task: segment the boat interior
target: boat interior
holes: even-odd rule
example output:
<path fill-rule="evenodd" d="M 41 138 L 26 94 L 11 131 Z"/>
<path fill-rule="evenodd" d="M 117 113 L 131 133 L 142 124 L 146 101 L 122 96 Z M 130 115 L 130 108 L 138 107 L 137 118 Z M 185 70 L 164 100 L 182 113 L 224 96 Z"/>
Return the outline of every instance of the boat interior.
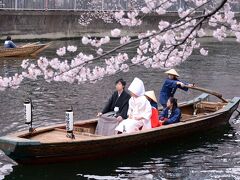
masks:
<path fill-rule="evenodd" d="M 103 137 L 94 133 L 97 125 L 97 121 L 95 118 L 94 120 L 90 120 L 85 122 L 84 121 L 75 123 L 74 125 L 74 129 L 73 133 L 75 137 L 74 139 L 73 139 L 66 137 L 67 133 L 65 129 L 65 125 L 60 125 L 56 127 L 52 128 L 38 129 L 35 131 L 31 133 L 26 133 L 19 136 L 18 137 L 30 139 L 39 141 L 43 143 L 63 142 L 71 142 L 76 141 L 91 140 Z M 200 102 L 186 105 L 186 104 L 179 105 L 180 108 L 182 112 L 182 115 L 181 122 L 184 122 L 196 119 L 197 118 L 208 115 L 219 110 L 223 108 L 227 103 L 217 102 L 202 101 Z"/>

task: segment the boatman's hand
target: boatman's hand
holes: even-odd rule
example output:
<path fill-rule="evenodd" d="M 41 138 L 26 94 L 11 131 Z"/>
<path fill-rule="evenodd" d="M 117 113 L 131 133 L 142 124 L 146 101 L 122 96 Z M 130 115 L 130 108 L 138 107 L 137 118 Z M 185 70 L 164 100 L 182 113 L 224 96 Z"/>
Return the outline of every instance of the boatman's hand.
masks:
<path fill-rule="evenodd" d="M 102 115 L 102 113 L 100 111 L 97 115 L 97 117 L 103 116 Z"/>
<path fill-rule="evenodd" d="M 188 87 L 194 87 L 194 84 L 188 84 Z"/>
<path fill-rule="evenodd" d="M 183 87 L 185 86 L 185 84 L 179 81 L 178 80 L 177 85 L 181 85 L 179 86 Z"/>

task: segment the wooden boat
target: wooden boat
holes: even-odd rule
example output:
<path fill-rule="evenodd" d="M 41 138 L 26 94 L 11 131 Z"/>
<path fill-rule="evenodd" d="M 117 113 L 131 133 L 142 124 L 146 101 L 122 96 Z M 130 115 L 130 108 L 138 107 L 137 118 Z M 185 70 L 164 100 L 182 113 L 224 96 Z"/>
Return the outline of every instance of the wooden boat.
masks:
<path fill-rule="evenodd" d="M 28 44 L 20 47 L 14 48 L 6 48 L 0 47 L 0 58 L 5 57 L 22 57 L 35 56 L 39 53 L 43 51 L 45 49 L 50 46 L 50 43 L 45 44 L 33 43 L 32 44 Z"/>
<path fill-rule="evenodd" d="M 35 132 L 29 133 L 28 131 L 11 134 L 6 136 L 0 137 L 0 148 L 10 157 L 19 163 L 43 163 L 75 160 L 103 158 L 101 157 L 111 156 L 130 151 L 131 150 L 136 151 L 138 146 L 142 148 L 152 144 L 171 140 L 195 133 L 207 130 L 218 126 L 222 124 L 227 124 L 234 111 L 239 107 L 240 97 L 235 97 L 227 103 L 217 102 L 212 102 L 208 101 L 208 94 L 203 94 L 200 96 L 192 100 L 179 105 L 182 111 L 182 115 L 181 122 L 174 124 L 128 134 L 120 134 L 112 136 L 100 136 L 94 134 L 97 123 L 97 119 L 75 122 L 74 127 L 75 139 L 66 138 L 65 124 L 42 128 L 37 128 Z"/>

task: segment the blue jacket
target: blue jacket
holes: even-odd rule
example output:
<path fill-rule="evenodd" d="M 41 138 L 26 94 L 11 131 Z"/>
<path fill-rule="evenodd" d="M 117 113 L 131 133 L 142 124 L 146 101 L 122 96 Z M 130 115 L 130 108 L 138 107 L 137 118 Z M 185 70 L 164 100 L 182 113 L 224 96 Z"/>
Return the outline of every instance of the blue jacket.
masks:
<path fill-rule="evenodd" d="M 177 79 L 178 80 L 172 80 L 167 78 L 164 83 L 160 92 L 159 100 L 160 104 L 164 106 L 165 108 L 167 103 L 167 102 L 170 97 L 174 97 L 175 91 L 176 93 L 177 88 L 179 88 L 185 91 L 188 91 L 188 88 L 186 87 L 182 87 L 179 85 L 177 85 L 177 82 L 182 82 Z M 186 84 L 187 86 L 187 83 L 183 83 Z"/>
<path fill-rule="evenodd" d="M 161 112 L 160 116 L 160 120 L 162 118 L 168 118 L 168 120 L 164 122 L 164 125 L 176 123 L 180 121 L 181 115 L 181 110 L 178 108 L 174 109 L 171 113 L 170 117 L 168 117 L 169 109 L 170 108 L 166 108 Z"/>
<path fill-rule="evenodd" d="M 4 43 L 4 48 L 16 48 L 16 45 L 10 40 L 6 40 Z"/>

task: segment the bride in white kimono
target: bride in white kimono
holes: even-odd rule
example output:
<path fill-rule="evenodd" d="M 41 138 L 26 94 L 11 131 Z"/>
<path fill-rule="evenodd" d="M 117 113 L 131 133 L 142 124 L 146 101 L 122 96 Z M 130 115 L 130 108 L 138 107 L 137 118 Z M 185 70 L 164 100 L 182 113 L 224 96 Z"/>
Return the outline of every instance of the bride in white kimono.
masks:
<path fill-rule="evenodd" d="M 131 93 L 131 97 L 129 101 L 128 118 L 129 119 L 124 120 L 117 126 L 115 130 L 119 132 L 129 133 L 139 131 L 140 128 L 145 129 L 150 129 L 151 127 L 151 123 L 150 119 L 152 114 L 152 109 L 150 104 L 146 97 L 144 96 L 145 92 L 145 90 L 143 82 L 139 78 L 135 78 L 131 84 L 128 89 Z"/>

